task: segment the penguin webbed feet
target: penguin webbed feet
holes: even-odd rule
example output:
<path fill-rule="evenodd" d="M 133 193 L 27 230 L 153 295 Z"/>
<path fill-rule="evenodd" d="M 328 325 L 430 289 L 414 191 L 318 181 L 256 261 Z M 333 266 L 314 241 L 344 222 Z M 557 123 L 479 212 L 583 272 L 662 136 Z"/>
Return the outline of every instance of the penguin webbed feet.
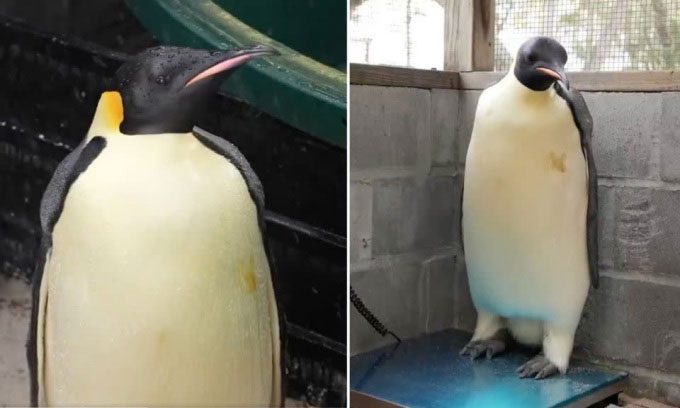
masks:
<path fill-rule="evenodd" d="M 484 340 L 473 340 L 466 344 L 460 352 L 460 356 L 469 356 L 472 361 L 483 355 L 485 355 L 487 360 L 504 351 L 506 347 L 506 343 L 504 339 L 495 337 Z"/>
<path fill-rule="evenodd" d="M 520 378 L 526 378 L 543 379 L 551 376 L 555 374 L 559 371 L 557 366 L 551 362 L 542 354 L 538 354 L 521 366 L 516 371 Z"/>

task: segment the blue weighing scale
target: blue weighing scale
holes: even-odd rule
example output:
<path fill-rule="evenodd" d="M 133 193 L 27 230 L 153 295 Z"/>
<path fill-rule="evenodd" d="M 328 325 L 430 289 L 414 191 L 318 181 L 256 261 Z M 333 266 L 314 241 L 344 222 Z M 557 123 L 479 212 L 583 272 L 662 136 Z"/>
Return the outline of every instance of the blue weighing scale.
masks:
<path fill-rule="evenodd" d="M 543 380 L 520 379 L 515 372 L 516 368 L 528 360 L 533 355 L 518 351 L 509 352 L 489 360 L 483 358 L 473 361 L 457 354 L 470 338 L 470 333 L 454 330 L 448 330 L 405 341 L 400 344 L 387 346 L 351 357 L 351 383 L 350 406 L 355 407 L 399 407 L 440 408 L 459 407 L 463 408 L 492 407 L 587 407 L 622 391 L 627 375 L 621 372 L 612 372 L 580 366 L 573 362 L 566 376 L 558 375 Z"/>

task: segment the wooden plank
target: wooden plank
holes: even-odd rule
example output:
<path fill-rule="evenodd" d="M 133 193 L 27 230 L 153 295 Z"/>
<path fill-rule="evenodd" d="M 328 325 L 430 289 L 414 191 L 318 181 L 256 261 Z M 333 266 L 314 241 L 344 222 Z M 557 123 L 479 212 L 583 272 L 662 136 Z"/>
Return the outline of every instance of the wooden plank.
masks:
<path fill-rule="evenodd" d="M 582 91 L 605 91 L 628 92 L 649 92 L 672 91 L 680 91 L 680 71 L 624 71 L 620 72 L 581 72 L 567 73 L 571 80 L 574 87 Z"/>
<path fill-rule="evenodd" d="M 459 72 L 474 71 L 492 71 L 494 66 L 494 38 L 495 16 L 495 0 L 447 0 L 445 8 L 445 52 L 444 69 Z"/>
<path fill-rule="evenodd" d="M 473 19 L 473 13 L 474 9 L 473 4 L 474 0 L 447 0 L 445 7 L 445 39 L 444 43 L 445 49 L 444 68 L 445 70 L 461 72 L 472 70 Z"/>
<path fill-rule="evenodd" d="M 472 71 L 493 71 L 494 67 L 495 11 L 495 0 L 474 0 L 473 21 L 472 67 Z"/>
<path fill-rule="evenodd" d="M 460 74 L 460 89 L 473 90 L 483 90 L 499 81 L 506 73 L 501 72 L 464 72 Z"/>
<path fill-rule="evenodd" d="M 506 73 L 498 72 L 455 72 L 366 65 L 362 64 L 350 64 L 350 83 L 355 84 L 402 87 L 459 89 L 468 90 L 482 90 L 492 85 L 503 77 Z M 568 73 L 572 86 L 582 91 L 599 92 L 662 92 L 680 91 L 680 71 L 622 71 L 620 72 L 576 72 Z"/>
<path fill-rule="evenodd" d="M 573 87 L 581 91 L 602 92 L 649 92 L 680 91 L 680 72 L 674 71 L 636 71 L 602 72 L 577 72 L 567 73 Z M 484 89 L 492 85 L 503 77 L 506 73 L 496 72 L 462 72 L 460 76 L 460 89 Z"/>
<path fill-rule="evenodd" d="M 350 69 L 350 83 L 352 84 L 400 87 L 426 88 L 436 88 L 457 89 L 460 87 L 459 83 L 459 74 L 455 72 L 416 69 L 396 67 L 367 65 L 365 64 L 351 64 Z"/>
<path fill-rule="evenodd" d="M 619 402 L 623 407 L 630 408 L 673 408 L 672 406 L 668 405 L 655 401 L 645 398 L 638 398 L 630 396 L 624 393 L 619 394 Z"/>

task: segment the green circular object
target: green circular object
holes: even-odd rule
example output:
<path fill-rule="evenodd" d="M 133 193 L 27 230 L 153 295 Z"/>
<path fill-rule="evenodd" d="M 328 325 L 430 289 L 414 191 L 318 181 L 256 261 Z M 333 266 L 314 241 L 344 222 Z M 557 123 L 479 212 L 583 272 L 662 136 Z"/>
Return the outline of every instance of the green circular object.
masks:
<path fill-rule="evenodd" d="M 337 0 L 281 0 L 274 2 L 263 0 L 197 0 L 193 1 L 171 0 L 125 0 L 129 7 L 146 28 L 164 44 L 214 49 L 224 49 L 262 44 L 276 48 L 283 55 L 256 59 L 235 71 L 222 88 L 230 95 L 246 102 L 298 129 L 335 145 L 346 148 L 346 73 L 319 61 L 344 69 L 346 65 L 346 16 L 345 3 Z M 267 36 L 253 27 L 267 32 Z M 306 20 L 309 24 L 301 25 Z"/>

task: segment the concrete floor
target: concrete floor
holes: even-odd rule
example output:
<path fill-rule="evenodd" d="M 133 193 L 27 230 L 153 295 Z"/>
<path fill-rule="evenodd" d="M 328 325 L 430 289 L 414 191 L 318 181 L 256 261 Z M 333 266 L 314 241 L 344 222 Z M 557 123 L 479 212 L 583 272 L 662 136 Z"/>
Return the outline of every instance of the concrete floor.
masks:
<path fill-rule="evenodd" d="M 29 406 L 29 382 L 25 351 L 25 343 L 30 317 L 30 286 L 26 283 L 17 279 L 8 279 L 0 276 L 0 407 L 22 407 Z M 301 407 L 305 405 L 298 401 L 287 399 L 286 407 Z"/>

